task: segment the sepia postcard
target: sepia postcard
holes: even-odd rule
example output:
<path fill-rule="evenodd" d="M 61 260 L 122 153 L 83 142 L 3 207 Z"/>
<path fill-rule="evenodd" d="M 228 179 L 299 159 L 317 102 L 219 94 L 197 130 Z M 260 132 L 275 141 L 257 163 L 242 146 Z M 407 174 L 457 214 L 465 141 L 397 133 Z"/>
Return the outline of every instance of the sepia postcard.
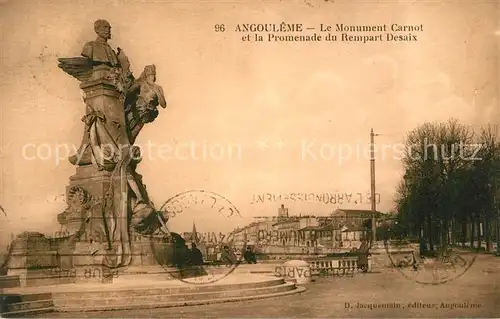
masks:
<path fill-rule="evenodd" d="M 28 318 L 463 318 L 498 318 L 500 314 L 500 55 L 500 0 L 287 0 L 0 0 L 0 316 Z"/>

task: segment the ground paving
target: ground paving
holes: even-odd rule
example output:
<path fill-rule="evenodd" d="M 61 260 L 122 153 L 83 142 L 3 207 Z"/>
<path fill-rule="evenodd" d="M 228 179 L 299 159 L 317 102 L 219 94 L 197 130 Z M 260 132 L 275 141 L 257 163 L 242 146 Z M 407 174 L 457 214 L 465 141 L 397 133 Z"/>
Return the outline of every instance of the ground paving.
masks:
<path fill-rule="evenodd" d="M 144 310 L 78 313 L 54 313 L 42 315 L 38 317 L 83 317 L 186 318 L 249 318 L 268 317 L 309 318 L 330 318 L 334 317 L 347 318 L 371 317 L 388 318 L 418 317 L 423 318 L 448 317 L 500 317 L 500 259 L 487 255 L 478 255 L 475 263 L 463 276 L 446 284 L 436 285 L 422 285 L 405 278 L 396 269 L 380 268 L 370 274 L 360 274 L 350 278 L 319 278 L 314 282 L 307 285 L 308 289 L 305 293 L 278 298 L 210 305 Z"/>

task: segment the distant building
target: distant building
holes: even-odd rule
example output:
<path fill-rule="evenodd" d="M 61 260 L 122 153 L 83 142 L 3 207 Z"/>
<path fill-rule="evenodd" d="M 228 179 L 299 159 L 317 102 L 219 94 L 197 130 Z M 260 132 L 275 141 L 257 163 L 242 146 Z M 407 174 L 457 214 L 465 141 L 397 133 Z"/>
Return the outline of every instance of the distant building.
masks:
<path fill-rule="evenodd" d="M 266 221 L 252 222 L 252 223 L 242 228 L 238 228 L 234 230 L 232 234 L 233 242 L 234 246 L 238 248 L 242 248 L 246 246 L 254 246 L 259 244 L 260 239 L 263 235 L 271 232 L 273 223 L 271 219 Z"/>
<path fill-rule="evenodd" d="M 371 210 L 363 210 L 341 209 L 336 209 L 331 215 L 332 221 L 336 229 L 338 225 L 351 227 L 363 227 L 368 224 L 371 220 L 373 216 Z M 377 219 L 385 217 L 385 215 L 377 211 L 375 214 Z"/>
<path fill-rule="evenodd" d="M 283 203 L 279 209 L 278 207 L 278 219 L 279 221 L 288 219 L 289 215 L 288 214 L 288 208 L 285 208 Z"/>
<path fill-rule="evenodd" d="M 335 239 L 335 246 L 339 248 L 358 248 L 362 241 L 366 239 L 368 234 L 371 230 L 371 222 L 373 215 L 371 210 L 336 209 L 331 215 L 331 222 Z M 378 211 L 374 213 L 377 219 L 383 218 L 385 215 Z"/>
<path fill-rule="evenodd" d="M 337 209 L 332 212 L 331 216 L 333 217 L 338 216 L 344 216 L 354 218 L 371 218 L 372 216 L 372 211 L 370 210 L 366 210 L 346 209 Z M 377 211 L 374 213 L 376 214 L 376 218 L 381 218 L 387 215 Z"/>
<path fill-rule="evenodd" d="M 299 232 L 300 228 L 300 217 L 289 217 L 287 218 L 272 224 L 272 231 L 268 233 L 266 237 L 262 238 L 265 244 L 276 245 L 284 246 L 288 245 L 299 246 L 300 244 Z"/>
<path fill-rule="evenodd" d="M 360 210 L 338 209 L 328 216 L 298 215 L 290 216 L 287 208 L 282 205 L 278 209 L 277 215 L 266 218 L 262 217 L 260 221 L 254 222 L 242 228 L 235 229 L 232 234 L 234 246 L 240 248 L 246 246 L 256 246 L 260 252 L 268 254 L 323 253 L 347 249 L 358 248 L 370 230 L 372 214 L 370 210 Z M 376 217 L 381 219 L 384 215 L 377 211 Z"/>

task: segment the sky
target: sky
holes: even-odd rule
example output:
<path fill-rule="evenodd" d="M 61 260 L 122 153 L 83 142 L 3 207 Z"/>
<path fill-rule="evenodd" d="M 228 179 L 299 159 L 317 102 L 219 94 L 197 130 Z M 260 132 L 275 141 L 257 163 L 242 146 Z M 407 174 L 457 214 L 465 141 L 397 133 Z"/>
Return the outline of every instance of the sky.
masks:
<path fill-rule="evenodd" d="M 0 214 L 0 241 L 9 234 L 27 230 L 49 233 L 58 230 L 57 215 L 65 209 L 64 191 L 76 168 L 59 155 L 68 147 L 78 147 L 82 137 L 84 108 L 78 82 L 57 68 L 57 58 L 78 56 L 84 44 L 94 39 L 93 22 L 100 18 L 108 20 L 112 27 L 111 47 L 121 47 L 129 58 L 136 78 L 147 64 L 156 64 L 157 83 L 163 87 L 168 105 L 154 122 L 143 129 L 136 143 L 149 150 L 138 169 L 155 203 L 162 203 L 177 194 L 190 190 L 205 190 L 219 194 L 230 201 L 243 217 L 235 223 L 247 224 L 255 216 L 275 215 L 280 204 L 285 204 L 291 214 L 305 213 L 325 215 L 337 208 L 370 209 L 370 202 L 333 204 L 285 200 L 253 204 L 255 194 L 326 193 L 365 194 L 370 191 L 369 157 L 365 154 L 348 156 L 349 150 L 367 150 L 371 127 L 376 133 L 377 150 L 385 146 L 385 153 L 376 153 L 376 189 L 380 196 L 379 211 L 392 210 L 396 186 L 402 175 L 401 163 L 392 150 L 404 141 L 405 133 L 427 121 L 444 121 L 452 116 L 464 123 L 477 126 L 498 121 L 498 39 L 495 35 L 498 19 L 498 3 L 494 1 L 265 1 L 75 1 L 3 0 L 0 4 L 0 80 L 1 166 L 0 203 L 7 215 Z M 246 23 L 279 23 L 283 21 L 318 28 L 320 24 L 342 23 L 351 25 L 392 24 L 424 25 L 416 43 L 349 43 L 335 42 L 301 43 L 243 42 L 242 34 L 235 31 L 236 25 Z M 175 222 L 177 228 L 188 231 L 197 219 L 197 231 L 210 231 L 221 227 L 230 228 L 235 224 L 202 209 L 193 209 Z M 178 150 L 171 156 L 159 156 L 160 148 Z M 215 32 L 215 25 L 225 24 L 225 32 Z"/>

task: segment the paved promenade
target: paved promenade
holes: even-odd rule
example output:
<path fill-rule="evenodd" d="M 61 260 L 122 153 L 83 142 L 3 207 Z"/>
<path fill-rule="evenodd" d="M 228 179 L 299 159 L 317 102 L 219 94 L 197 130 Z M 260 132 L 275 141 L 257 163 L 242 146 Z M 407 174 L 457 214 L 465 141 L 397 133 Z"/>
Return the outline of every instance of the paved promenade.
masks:
<path fill-rule="evenodd" d="M 422 318 L 449 317 L 492 317 L 497 318 L 500 314 L 500 258 L 479 254 L 475 263 L 463 276 L 446 284 L 438 285 L 421 285 L 405 278 L 395 269 L 379 269 L 376 273 L 358 275 L 352 278 L 321 278 L 307 286 L 308 290 L 301 294 L 279 298 L 211 305 L 147 310 L 78 313 L 55 313 L 40 315 L 40 317 L 127 317 L 144 318 L 148 317 L 159 318 L 231 318 L 284 317 L 292 318 L 371 317 L 385 318 L 418 317 Z"/>

